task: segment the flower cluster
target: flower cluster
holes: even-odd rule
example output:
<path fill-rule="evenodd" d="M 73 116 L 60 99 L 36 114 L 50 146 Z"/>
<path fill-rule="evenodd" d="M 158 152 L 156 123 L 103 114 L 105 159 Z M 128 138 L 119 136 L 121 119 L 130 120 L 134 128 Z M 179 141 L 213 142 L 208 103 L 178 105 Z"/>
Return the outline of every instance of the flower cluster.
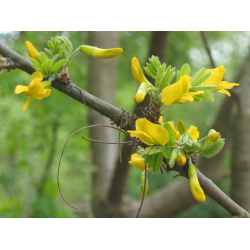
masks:
<path fill-rule="evenodd" d="M 142 174 L 145 186 L 145 191 L 141 181 L 141 194 L 147 195 L 148 189 L 148 179 L 145 180 L 145 172 L 152 169 L 154 174 L 162 168 L 169 170 L 177 168 L 182 166 L 188 168 L 188 174 L 190 181 L 190 186 L 192 194 L 197 201 L 205 201 L 206 197 L 199 183 L 197 175 L 197 171 L 192 159 L 200 155 L 207 158 L 210 158 L 217 154 L 224 146 L 224 139 L 220 137 L 220 133 L 212 129 L 208 133 L 204 138 L 198 140 L 200 134 L 197 128 L 192 125 L 187 129 L 183 122 L 179 121 L 176 128 L 172 120 L 164 123 L 161 116 L 156 125 L 156 119 L 150 115 L 151 121 L 144 118 L 139 118 L 136 122 L 136 131 L 128 131 L 131 137 L 137 137 L 142 143 L 137 153 L 133 154 L 129 163 L 143 171 Z M 159 109 L 162 105 L 183 104 L 189 102 L 197 102 L 203 99 L 213 101 L 213 93 L 215 91 L 226 94 L 230 97 L 230 93 L 227 90 L 239 85 L 238 83 L 229 83 L 223 80 L 225 70 L 224 65 L 214 69 L 199 69 L 191 78 L 190 73 L 190 68 L 188 64 L 184 64 L 181 69 L 175 72 L 175 68 L 160 63 L 158 57 L 152 56 L 144 69 L 149 76 L 155 80 L 155 85 L 151 84 L 144 75 L 138 60 L 136 57 L 132 57 L 131 68 L 133 76 L 139 85 L 136 95 L 133 97 L 136 103 L 142 102 L 148 93 L 151 98 L 150 109 L 150 114 L 155 111 L 155 113 L 160 114 Z M 176 82 L 171 84 L 171 82 L 176 74 Z M 159 110 L 154 110 L 155 106 Z"/>

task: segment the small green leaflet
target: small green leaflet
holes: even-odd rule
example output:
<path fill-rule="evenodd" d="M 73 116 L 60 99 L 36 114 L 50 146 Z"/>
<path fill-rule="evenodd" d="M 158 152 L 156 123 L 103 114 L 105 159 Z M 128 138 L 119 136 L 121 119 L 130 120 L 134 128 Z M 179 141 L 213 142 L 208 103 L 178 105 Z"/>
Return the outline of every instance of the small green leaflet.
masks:
<path fill-rule="evenodd" d="M 174 146 L 175 142 L 175 135 L 171 127 L 168 123 L 164 123 L 163 126 L 168 132 L 169 136 L 169 139 L 168 144 L 172 146 Z"/>

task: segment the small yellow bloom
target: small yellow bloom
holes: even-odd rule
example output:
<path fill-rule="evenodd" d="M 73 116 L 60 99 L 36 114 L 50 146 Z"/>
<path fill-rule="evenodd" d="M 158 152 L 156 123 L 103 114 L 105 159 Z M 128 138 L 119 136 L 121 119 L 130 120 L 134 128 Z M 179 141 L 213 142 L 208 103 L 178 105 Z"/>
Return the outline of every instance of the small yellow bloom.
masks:
<path fill-rule="evenodd" d="M 131 155 L 131 161 L 130 159 L 129 164 L 133 165 L 139 169 L 143 171 L 145 170 L 146 163 L 145 165 L 144 160 L 144 158 L 143 158 L 139 155 L 136 153 L 135 153 Z M 146 171 L 150 171 L 153 169 L 151 168 Z"/>
<path fill-rule="evenodd" d="M 140 83 L 145 82 L 148 87 L 151 86 L 151 83 L 147 80 L 142 71 L 141 67 L 137 58 L 135 57 L 133 57 L 131 63 L 131 68 L 134 79 L 139 83 L 137 84 L 142 84 Z"/>
<path fill-rule="evenodd" d="M 202 91 L 192 92 L 189 92 L 190 88 L 191 90 L 191 77 L 185 75 L 181 77 L 179 81 L 166 87 L 162 90 L 162 97 L 161 102 L 165 104 L 167 106 L 175 103 L 179 103 L 180 104 L 188 102 L 188 101 L 193 102 L 194 100 L 193 96 L 196 95 L 198 95 L 205 92 Z"/>
<path fill-rule="evenodd" d="M 147 93 L 147 86 L 145 82 L 142 82 L 137 91 L 136 95 L 134 97 L 135 102 L 138 103 L 142 102 L 144 99 Z"/>
<path fill-rule="evenodd" d="M 30 41 L 26 41 L 26 45 L 29 55 L 31 58 L 35 59 L 40 62 L 40 61 L 36 56 L 36 55 L 40 55 L 40 54 L 33 45 Z"/>
<path fill-rule="evenodd" d="M 199 133 L 198 128 L 192 125 L 187 130 L 193 139 L 193 140 L 197 142 L 198 138 L 199 138 Z M 173 131 L 175 136 L 175 140 L 177 140 L 178 141 L 181 135 L 180 135 L 179 131 L 176 130 L 174 126 L 174 123 L 171 121 L 168 122 L 168 123 L 171 127 Z"/>
<path fill-rule="evenodd" d="M 220 132 L 217 132 L 213 129 L 211 129 L 208 134 L 209 139 L 213 142 L 215 142 L 219 139 L 220 135 Z"/>
<path fill-rule="evenodd" d="M 22 93 L 27 96 L 31 96 L 29 98 L 24 105 L 22 109 L 22 111 L 25 111 L 30 103 L 33 97 L 39 99 L 37 100 L 41 100 L 46 97 L 47 97 L 51 94 L 51 90 L 49 89 L 45 89 L 45 87 L 43 83 L 41 81 L 43 80 L 43 76 L 41 72 L 37 71 L 32 74 L 31 79 L 29 86 L 25 86 L 21 85 L 16 86 L 15 90 L 15 94 L 18 94 Z M 46 85 L 49 86 L 49 84 Z"/>
<path fill-rule="evenodd" d="M 85 54 L 89 56 L 92 56 L 97 58 L 106 59 L 110 59 L 115 57 L 119 55 L 123 52 L 123 49 L 121 48 L 117 48 L 103 49 L 91 46 L 85 45 L 81 45 L 80 47 L 80 51 Z"/>
<path fill-rule="evenodd" d="M 190 180 L 190 185 L 191 191 L 193 195 L 193 196 L 197 201 L 204 202 L 206 199 L 206 197 L 204 193 L 202 188 L 201 188 L 197 177 L 191 177 Z"/>
<path fill-rule="evenodd" d="M 142 142 L 148 145 L 155 145 L 155 144 L 159 145 L 159 144 L 163 146 L 166 145 L 169 139 L 169 135 L 167 131 L 163 126 L 156 124 L 152 123 L 145 118 L 140 118 L 136 120 L 136 131 L 126 131 L 129 132 L 131 137 L 135 137 L 139 138 Z"/>
<path fill-rule="evenodd" d="M 195 165 L 192 164 L 189 166 L 188 173 L 190 181 L 190 185 L 191 191 L 193 195 L 193 196 L 196 200 L 201 202 L 205 201 L 206 197 L 204 193 L 202 188 L 201 188 L 197 177 L 197 173 Z"/>
<path fill-rule="evenodd" d="M 185 164 L 186 162 L 186 156 L 180 153 L 179 153 L 177 157 L 177 158 L 176 162 L 181 166 Z"/>
<path fill-rule="evenodd" d="M 227 91 L 224 89 L 231 89 L 235 86 L 237 86 L 240 84 L 236 83 L 229 83 L 226 81 L 222 81 L 222 80 L 224 76 L 224 72 L 225 74 L 226 70 L 223 65 L 218 68 L 212 69 L 208 69 L 204 72 L 207 73 L 211 71 L 211 73 L 212 73 L 210 78 L 204 82 L 201 86 L 211 85 L 215 85 L 218 87 L 212 91 L 216 91 L 219 92 L 229 95 L 227 96 L 231 96 L 231 94 Z"/>

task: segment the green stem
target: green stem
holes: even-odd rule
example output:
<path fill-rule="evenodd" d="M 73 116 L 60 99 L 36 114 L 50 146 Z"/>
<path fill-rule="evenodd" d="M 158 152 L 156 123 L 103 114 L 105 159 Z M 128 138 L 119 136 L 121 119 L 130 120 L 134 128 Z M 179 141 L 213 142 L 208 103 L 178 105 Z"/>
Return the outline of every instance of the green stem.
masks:
<path fill-rule="evenodd" d="M 201 139 L 198 141 L 196 142 L 199 143 L 203 141 L 209 137 L 207 136 L 205 136 L 205 137 Z"/>
<path fill-rule="evenodd" d="M 80 51 L 80 47 L 78 47 L 72 54 L 68 60 L 68 62 L 67 62 L 65 67 L 68 67 L 69 64 L 75 55 Z"/>

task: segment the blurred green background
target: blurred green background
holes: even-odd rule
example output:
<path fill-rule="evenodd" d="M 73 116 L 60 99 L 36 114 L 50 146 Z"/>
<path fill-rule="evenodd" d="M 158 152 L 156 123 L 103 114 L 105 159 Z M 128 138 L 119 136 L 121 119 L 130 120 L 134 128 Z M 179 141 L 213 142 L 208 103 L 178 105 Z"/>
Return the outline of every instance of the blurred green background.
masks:
<path fill-rule="evenodd" d="M 77 213 L 66 204 L 61 197 L 57 185 L 57 168 L 63 146 L 67 139 L 75 130 L 88 125 L 88 108 L 53 88 L 50 97 L 40 101 L 34 98 L 26 111 L 22 113 L 21 109 L 27 98 L 22 95 L 15 95 L 14 90 L 17 84 L 28 85 L 30 81 L 30 75 L 17 69 L 10 72 L 4 71 L 0 76 L 0 171 L 0 217 L 90 217 L 90 207 L 89 200 L 90 190 L 88 161 L 90 144 L 81 139 L 81 135 L 74 136 L 70 141 L 63 156 L 60 175 L 60 184 L 65 199 L 76 206 L 86 206 L 84 215 Z M 145 66 L 151 35 L 149 31 L 137 32 L 124 31 L 119 32 L 120 44 L 124 51 L 119 58 L 118 77 L 116 96 L 117 107 L 132 111 L 134 104 L 134 95 L 138 86 L 131 73 L 131 60 L 135 55 L 141 64 L 141 66 Z M 191 66 L 191 76 L 201 67 L 212 68 L 204 46 L 200 32 L 175 32 L 171 31 L 168 35 L 166 50 L 165 62 L 179 69 L 185 62 Z M 213 56 L 218 66 L 224 65 L 227 70 L 225 77 L 232 82 L 238 68 L 248 51 L 250 32 L 218 32 L 207 32 Z M 184 105 L 174 105 L 164 108 L 164 120 L 171 120 L 177 123 L 181 118 L 188 127 L 193 124 L 198 127 L 201 137 L 205 136 L 225 95 L 215 92 L 215 102 L 202 101 L 198 104 L 188 103 Z M 4 44 L 23 56 L 29 59 L 25 44 L 27 40 L 32 42 L 39 52 L 47 46 L 47 40 L 55 36 L 65 36 L 69 38 L 75 48 L 88 42 L 88 32 L 0 32 L 0 42 Z M 198 204 L 178 215 L 178 217 L 228 217 L 229 213 L 208 197 L 207 202 Z M 87 76 L 88 72 L 87 57 L 83 55 L 77 55 L 69 67 L 69 72 L 73 83 L 87 91 Z M 130 171 L 128 183 L 126 190 L 127 194 L 136 198 L 140 199 L 140 171 L 134 167 Z M 150 193 L 176 180 L 171 176 L 149 173 Z M 230 178 L 225 178 L 219 186 L 226 194 L 230 191 Z M 229 156 L 222 169 L 228 170 L 230 161 Z M 88 136 L 88 130 L 82 133 Z"/>

